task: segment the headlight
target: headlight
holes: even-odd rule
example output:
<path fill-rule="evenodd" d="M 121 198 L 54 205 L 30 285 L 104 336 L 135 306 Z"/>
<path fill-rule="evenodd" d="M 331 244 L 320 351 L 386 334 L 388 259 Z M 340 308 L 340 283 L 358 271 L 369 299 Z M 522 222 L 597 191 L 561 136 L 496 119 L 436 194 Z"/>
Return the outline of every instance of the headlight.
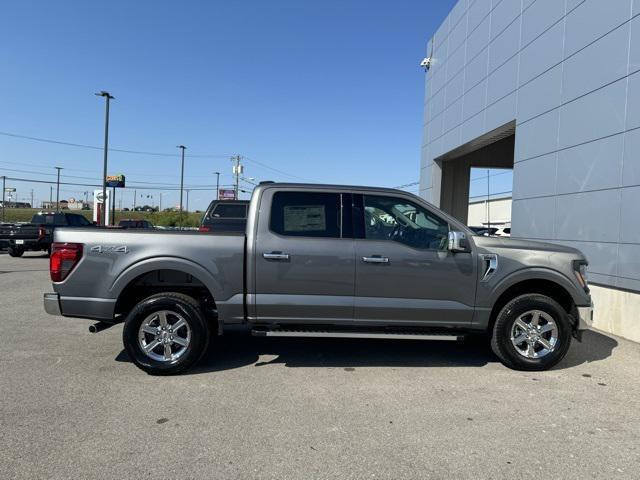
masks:
<path fill-rule="evenodd" d="M 589 292 L 587 277 L 587 269 L 588 263 L 584 260 L 577 260 L 573 262 L 574 271 L 576 278 L 578 282 L 586 292 Z"/>

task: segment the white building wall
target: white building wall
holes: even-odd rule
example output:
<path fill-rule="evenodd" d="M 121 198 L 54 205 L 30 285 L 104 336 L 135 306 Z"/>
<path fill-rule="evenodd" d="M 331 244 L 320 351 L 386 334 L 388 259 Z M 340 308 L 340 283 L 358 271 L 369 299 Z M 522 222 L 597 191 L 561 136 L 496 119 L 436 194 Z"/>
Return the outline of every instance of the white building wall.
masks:
<path fill-rule="evenodd" d="M 515 119 L 515 141 L 512 236 L 550 241 L 575 246 L 582 250 L 590 260 L 589 272 L 592 282 L 621 291 L 640 292 L 640 139 L 640 0 L 460 0 L 427 45 L 427 55 L 432 57 L 432 66 L 427 75 L 420 194 L 437 206 L 440 199 L 440 169 L 435 159 Z M 634 323 L 640 331 L 640 319 Z"/>

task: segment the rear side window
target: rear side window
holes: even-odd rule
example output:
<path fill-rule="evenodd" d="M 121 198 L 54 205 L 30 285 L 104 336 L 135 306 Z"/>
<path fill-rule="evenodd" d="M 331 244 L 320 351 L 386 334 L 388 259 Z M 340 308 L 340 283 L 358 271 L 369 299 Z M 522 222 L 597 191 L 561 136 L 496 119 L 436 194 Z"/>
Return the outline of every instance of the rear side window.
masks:
<path fill-rule="evenodd" d="M 210 215 L 211 218 L 246 218 L 247 214 L 247 206 L 242 204 L 230 204 L 218 203 L 214 208 Z"/>
<path fill-rule="evenodd" d="M 32 223 L 36 224 L 53 225 L 66 225 L 67 223 L 65 220 L 64 215 L 58 214 L 45 214 L 43 215 L 34 215 L 32 219 Z"/>
<path fill-rule="evenodd" d="M 340 195 L 336 193 L 310 192 L 276 192 L 273 197 L 270 221 L 270 229 L 275 233 L 286 236 L 334 238 L 340 238 L 341 234 L 340 215 Z"/>

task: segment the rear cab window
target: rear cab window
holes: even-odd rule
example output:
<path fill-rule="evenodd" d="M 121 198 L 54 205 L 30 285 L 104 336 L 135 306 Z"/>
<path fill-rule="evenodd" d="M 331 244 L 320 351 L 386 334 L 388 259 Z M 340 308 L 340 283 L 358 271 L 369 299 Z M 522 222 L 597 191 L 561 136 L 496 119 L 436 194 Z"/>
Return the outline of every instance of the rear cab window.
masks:
<path fill-rule="evenodd" d="M 33 216 L 31 223 L 36 224 L 57 226 L 68 225 L 64 214 L 50 213 L 52 214 L 37 214 Z"/>
<path fill-rule="evenodd" d="M 238 219 L 247 217 L 247 205 L 243 204 L 232 204 L 218 203 L 213 209 L 209 215 L 210 218 L 234 218 Z"/>

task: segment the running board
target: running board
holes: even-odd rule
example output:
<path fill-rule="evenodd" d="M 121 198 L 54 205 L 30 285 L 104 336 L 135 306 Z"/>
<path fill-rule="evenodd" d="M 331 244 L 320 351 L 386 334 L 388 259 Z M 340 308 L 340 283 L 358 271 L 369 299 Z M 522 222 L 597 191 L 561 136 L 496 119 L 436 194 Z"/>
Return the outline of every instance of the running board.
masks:
<path fill-rule="evenodd" d="M 352 338 L 375 339 L 391 339 L 414 340 L 460 341 L 464 338 L 462 335 L 455 335 L 436 333 L 409 332 L 405 331 L 395 332 L 369 332 L 318 330 L 304 329 L 253 329 L 251 332 L 253 336 L 282 337 L 303 337 L 326 338 Z"/>

